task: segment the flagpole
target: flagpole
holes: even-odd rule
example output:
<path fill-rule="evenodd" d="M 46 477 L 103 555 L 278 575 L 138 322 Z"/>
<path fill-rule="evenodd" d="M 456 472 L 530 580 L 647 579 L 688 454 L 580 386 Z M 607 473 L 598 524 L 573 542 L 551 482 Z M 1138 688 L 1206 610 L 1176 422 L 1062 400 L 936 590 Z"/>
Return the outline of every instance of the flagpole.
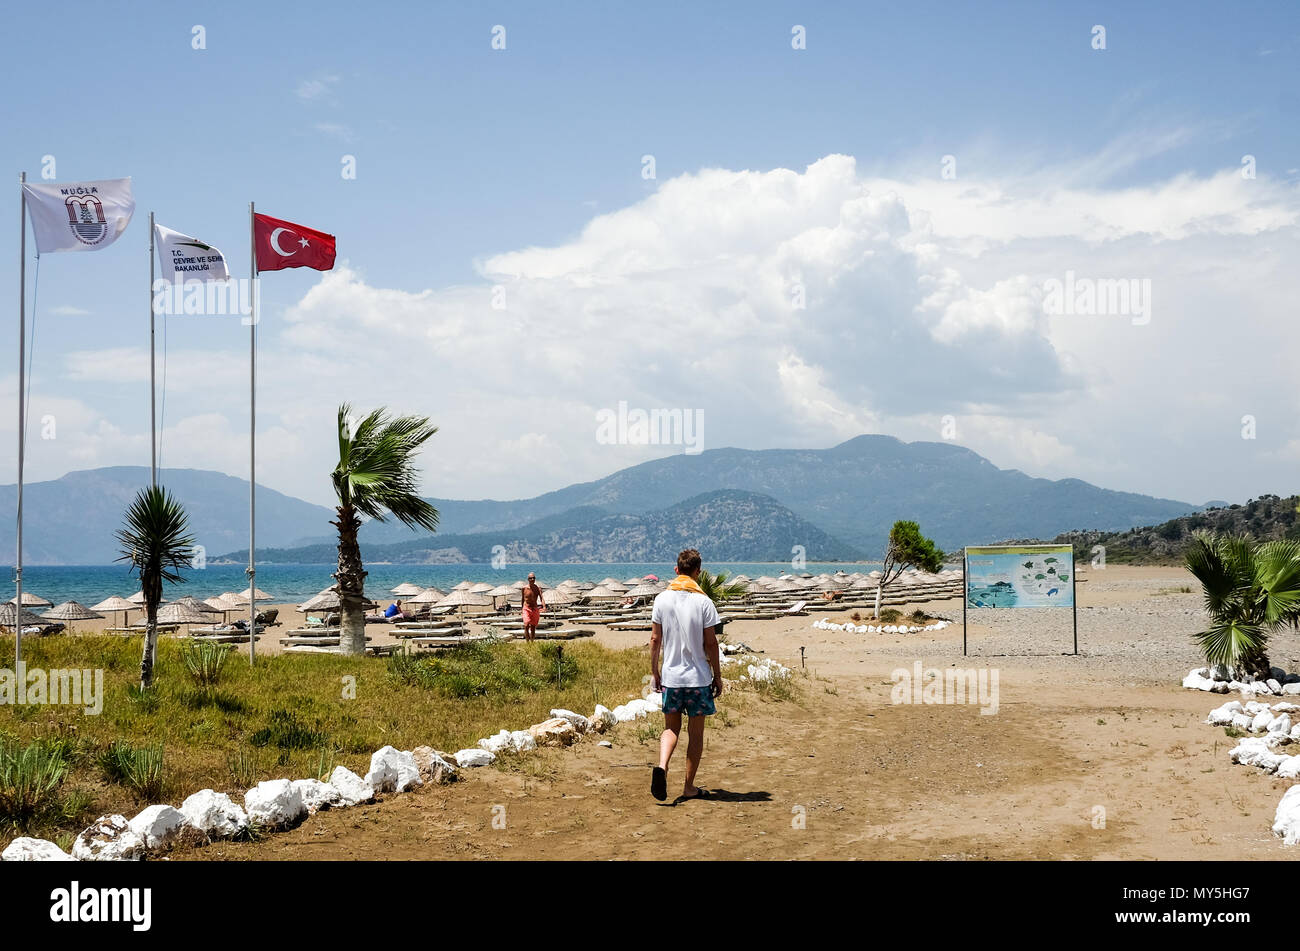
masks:
<path fill-rule="evenodd" d="M 24 421 L 25 409 L 25 248 L 26 223 L 25 200 L 25 171 L 20 176 L 20 292 L 18 366 L 17 485 L 16 560 L 15 573 L 16 594 L 14 615 L 15 643 L 15 673 L 21 678 L 22 648 L 22 616 L 23 516 L 23 500 L 25 433 Z"/>
<path fill-rule="evenodd" d="M 151 210 L 149 217 L 149 250 L 150 272 L 149 290 L 150 302 L 150 391 L 151 417 L 151 482 L 153 487 L 157 488 L 156 414 L 155 353 L 155 310 L 153 302 L 153 287 L 155 279 L 154 255 L 154 214 Z"/>
<path fill-rule="evenodd" d="M 249 534 L 249 562 L 247 570 L 250 591 L 249 628 L 249 649 L 250 665 L 255 662 L 256 610 L 255 557 L 255 431 L 256 409 L 255 385 L 256 347 L 256 286 L 257 278 L 254 203 L 250 202 L 250 348 L 250 467 L 249 490 L 250 507 Z"/>

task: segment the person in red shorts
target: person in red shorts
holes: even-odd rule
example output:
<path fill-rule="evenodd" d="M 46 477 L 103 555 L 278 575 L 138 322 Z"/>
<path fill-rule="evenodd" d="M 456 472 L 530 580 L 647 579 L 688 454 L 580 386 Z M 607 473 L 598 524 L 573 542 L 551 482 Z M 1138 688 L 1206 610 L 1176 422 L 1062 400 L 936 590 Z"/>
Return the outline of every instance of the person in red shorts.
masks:
<path fill-rule="evenodd" d="M 540 612 L 546 608 L 540 587 L 536 584 L 535 573 L 529 573 L 527 586 L 522 590 L 522 618 L 526 642 L 532 642 L 536 636 L 536 629 L 540 619 Z"/>

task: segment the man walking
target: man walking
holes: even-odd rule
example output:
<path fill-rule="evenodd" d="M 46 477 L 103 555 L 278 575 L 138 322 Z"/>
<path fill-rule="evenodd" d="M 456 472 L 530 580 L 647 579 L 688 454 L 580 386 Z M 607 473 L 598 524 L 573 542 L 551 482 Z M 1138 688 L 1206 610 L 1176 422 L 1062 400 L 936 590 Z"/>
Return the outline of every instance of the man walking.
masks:
<path fill-rule="evenodd" d="M 545 607 L 544 601 L 540 587 L 536 583 L 535 574 L 530 571 L 527 581 L 527 585 L 522 591 L 522 618 L 526 643 L 535 640 L 537 626 L 540 620 L 540 613 Z"/>
<path fill-rule="evenodd" d="M 693 785 L 702 754 L 705 717 L 716 712 L 714 701 L 723 691 L 716 627 L 721 622 L 712 601 L 700 588 L 701 556 L 696 549 L 686 549 L 678 555 L 675 580 L 655 598 L 652 613 L 651 662 L 654 688 L 662 691 L 665 729 L 661 736 L 659 765 L 652 770 L 651 792 L 656 800 L 666 800 L 667 770 L 679 739 L 683 712 L 688 718 L 688 748 L 683 790 L 679 800 L 705 797 L 707 792 Z"/>

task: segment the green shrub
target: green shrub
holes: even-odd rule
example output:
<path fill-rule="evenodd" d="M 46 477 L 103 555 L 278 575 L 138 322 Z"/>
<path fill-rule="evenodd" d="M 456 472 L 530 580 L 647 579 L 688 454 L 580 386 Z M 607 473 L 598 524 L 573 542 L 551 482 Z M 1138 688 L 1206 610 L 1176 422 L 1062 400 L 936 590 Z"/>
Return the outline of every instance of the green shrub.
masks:
<path fill-rule="evenodd" d="M 269 724 L 253 733 L 249 738 L 250 744 L 257 748 L 272 746 L 283 751 L 311 749 L 323 746 L 328 739 L 324 733 L 308 725 L 290 710 L 281 708 L 271 711 Z"/>
<path fill-rule="evenodd" d="M 202 690 L 212 690 L 219 683 L 224 667 L 232 653 L 226 645 L 202 641 L 190 641 L 181 645 L 181 657 L 194 684 Z"/>
<path fill-rule="evenodd" d="M 124 786 L 131 790 L 136 797 L 142 799 L 156 799 L 160 797 L 164 786 L 164 756 L 162 744 L 135 746 L 124 740 L 115 740 L 100 754 L 99 764 L 104 777 L 110 782 Z"/>
<path fill-rule="evenodd" d="M 0 821 L 12 826 L 23 827 L 58 805 L 57 794 L 67 772 L 67 762 L 59 747 L 39 740 L 23 746 L 7 742 L 0 744 Z"/>

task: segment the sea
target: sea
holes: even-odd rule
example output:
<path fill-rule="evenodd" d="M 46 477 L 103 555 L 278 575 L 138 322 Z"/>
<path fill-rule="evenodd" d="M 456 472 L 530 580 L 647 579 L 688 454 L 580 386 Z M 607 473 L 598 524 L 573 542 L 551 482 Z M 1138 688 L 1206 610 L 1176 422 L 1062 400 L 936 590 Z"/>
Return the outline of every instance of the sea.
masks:
<path fill-rule="evenodd" d="M 390 597 L 390 589 L 406 582 L 447 591 L 462 581 L 505 584 L 524 579 L 530 571 L 536 573 L 539 583 L 553 585 L 567 579 L 596 582 L 611 576 L 621 581 L 653 575 L 666 580 L 674 575 L 672 563 L 646 563 L 588 564 L 566 563 L 533 564 L 519 563 L 497 568 L 490 564 L 406 565 L 380 564 L 367 565 L 366 594 L 377 601 Z M 23 589 L 57 604 L 73 599 L 89 607 L 113 595 L 129 597 L 140 589 L 138 580 L 125 565 L 61 566 L 26 565 L 23 570 Z M 256 586 L 271 596 L 271 603 L 301 603 L 334 583 L 334 564 L 263 564 L 256 567 Z M 187 595 L 205 599 L 229 591 L 240 592 L 249 586 L 244 565 L 210 565 L 183 572 L 184 583 L 164 586 L 164 601 Z M 880 563 L 807 563 L 796 568 L 789 563 L 733 563 L 706 563 L 707 570 L 758 577 L 764 575 L 833 573 L 839 570 L 869 572 Z"/>

